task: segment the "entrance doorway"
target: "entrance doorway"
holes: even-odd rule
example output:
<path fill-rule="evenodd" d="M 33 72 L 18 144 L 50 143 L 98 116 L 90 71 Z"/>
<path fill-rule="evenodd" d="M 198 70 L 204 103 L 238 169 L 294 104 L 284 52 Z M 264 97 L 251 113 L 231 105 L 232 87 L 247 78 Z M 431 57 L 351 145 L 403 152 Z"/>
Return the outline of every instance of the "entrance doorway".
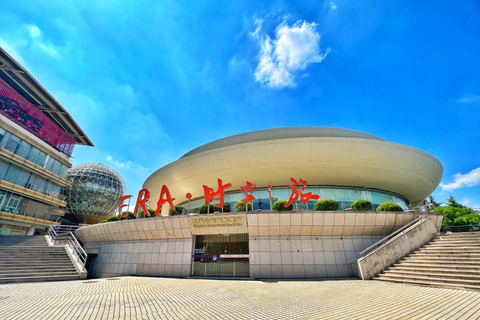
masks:
<path fill-rule="evenodd" d="M 192 262 L 192 276 L 204 276 L 249 277 L 249 257 L 248 234 L 225 234 L 223 235 L 200 235 L 195 237 L 194 252 Z"/>

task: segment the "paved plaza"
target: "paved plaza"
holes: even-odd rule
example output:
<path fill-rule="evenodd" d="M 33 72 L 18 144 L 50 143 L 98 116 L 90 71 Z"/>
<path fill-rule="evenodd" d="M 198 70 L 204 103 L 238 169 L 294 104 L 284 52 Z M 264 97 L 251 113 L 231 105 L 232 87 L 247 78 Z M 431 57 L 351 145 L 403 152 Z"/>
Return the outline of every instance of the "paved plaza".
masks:
<path fill-rule="evenodd" d="M 480 292 L 420 287 L 371 281 L 347 280 L 325 281 L 283 281 L 275 282 L 160 278 L 134 277 L 116 278 L 63 282 L 12 284 L 0 286 L 0 319 L 183 319 L 480 319 Z"/>

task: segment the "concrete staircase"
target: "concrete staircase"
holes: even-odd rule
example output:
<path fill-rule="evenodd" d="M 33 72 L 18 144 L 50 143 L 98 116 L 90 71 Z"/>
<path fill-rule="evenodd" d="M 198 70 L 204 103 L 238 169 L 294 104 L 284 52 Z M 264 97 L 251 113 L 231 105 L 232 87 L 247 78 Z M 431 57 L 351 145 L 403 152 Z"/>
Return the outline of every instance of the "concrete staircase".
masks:
<path fill-rule="evenodd" d="M 467 233 L 443 234 L 438 236 L 426 245 L 407 256 L 398 263 L 389 268 L 381 274 L 374 278 L 374 280 L 402 283 L 444 288 L 461 289 L 480 291 L 480 232 L 469 232 Z"/>
<path fill-rule="evenodd" d="M 0 284 L 8 283 L 29 282 L 76 280 L 81 279 L 64 246 L 49 247 L 43 236 L 0 236 Z"/>

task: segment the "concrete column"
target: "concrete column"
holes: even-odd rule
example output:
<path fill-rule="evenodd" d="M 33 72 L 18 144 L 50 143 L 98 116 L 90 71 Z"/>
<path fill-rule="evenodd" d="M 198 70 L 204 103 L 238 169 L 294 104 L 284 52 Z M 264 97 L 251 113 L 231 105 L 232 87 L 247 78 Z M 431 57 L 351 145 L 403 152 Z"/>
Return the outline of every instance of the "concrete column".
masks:
<path fill-rule="evenodd" d="M 36 226 L 31 226 L 28 230 L 26 235 L 34 235 L 35 227 Z"/>

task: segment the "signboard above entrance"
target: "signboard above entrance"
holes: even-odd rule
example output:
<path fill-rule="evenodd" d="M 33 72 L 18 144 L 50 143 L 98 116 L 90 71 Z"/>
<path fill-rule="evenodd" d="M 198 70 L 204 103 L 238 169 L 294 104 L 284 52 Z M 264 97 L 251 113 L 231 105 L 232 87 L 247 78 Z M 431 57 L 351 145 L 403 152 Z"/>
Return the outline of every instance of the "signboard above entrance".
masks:
<path fill-rule="evenodd" d="M 246 214 L 236 214 L 232 215 L 227 215 L 203 216 L 189 216 L 188 218 L 190 230 L 193 235 L 218 234 L 231 234 L 248 233 L 246 218 Z"/>

